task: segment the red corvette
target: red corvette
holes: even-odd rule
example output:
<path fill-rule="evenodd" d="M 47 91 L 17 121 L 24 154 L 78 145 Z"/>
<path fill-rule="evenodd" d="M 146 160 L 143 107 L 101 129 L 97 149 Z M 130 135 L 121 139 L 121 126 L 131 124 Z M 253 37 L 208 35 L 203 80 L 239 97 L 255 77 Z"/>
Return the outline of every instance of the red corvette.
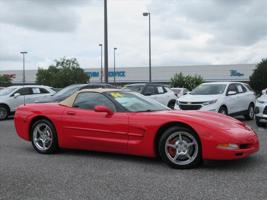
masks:
<path fill-rule="evenodd" d="M 17 110 L 15 116 L 15 125 L 18 135 L 25 140 L 31 141 L 33 146 L 36 151 L 43 154 L 54 153 L 60 148 L 67 148 L 111 152 L 134 155 L 153 157 L 159 156 L 164 161 L 174 168 L 190 168 L 196 166 L 206 159 L 211 160 L 237 159 L 246 157 L 259 150 L 259 144 L 257 136 L 253 130 L 245 124 L 232 118 L 219 114 L 207 112 L 195 111 L 174 111 L 154 101 L 136 93 L 112 89 L 95 89 L 93 90 L 83 90 L 76 93 L 60 103 L 32 104 L 21 106 Z"/>

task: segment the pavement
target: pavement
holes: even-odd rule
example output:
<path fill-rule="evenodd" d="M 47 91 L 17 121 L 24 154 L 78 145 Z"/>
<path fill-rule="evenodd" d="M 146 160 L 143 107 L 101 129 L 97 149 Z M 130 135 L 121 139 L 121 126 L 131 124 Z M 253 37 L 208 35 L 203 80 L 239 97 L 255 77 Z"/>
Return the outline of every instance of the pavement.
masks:
<path fill-rule="evenodd" d="M 233 161 L 207 161 L 199 168 L 187 170 L 178 170 L 172 169 L 157 159 L 94 152 L 71 150 L 62 150 L 58 153 L 53 155 L 41 155 L 35 152 L 29 142 L 24 141 L 17 136 L 14 128 L 13 119 L 4 121 L 0 121 L 0 200 L 46 200 L 50 199 L 57 200 L 63 200 L 90 199 L 94 200 L 103 199 L 111 200 L 120 199 L 153 199 L 168 200 L 172 199 L 221 200 L 225 199 L 260 200 L 267 200 L 267 129 L 257 128 L 254 121 L 246 122 L 256 130 L 261 144 L 261 148 L 259 152 L 245 159 Z"/>

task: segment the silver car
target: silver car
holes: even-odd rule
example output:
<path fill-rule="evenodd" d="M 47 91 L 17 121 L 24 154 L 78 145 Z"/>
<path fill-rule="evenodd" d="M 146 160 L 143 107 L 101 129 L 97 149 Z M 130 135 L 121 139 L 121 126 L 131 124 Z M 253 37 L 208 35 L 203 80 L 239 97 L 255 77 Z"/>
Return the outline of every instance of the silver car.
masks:
<path fill-rule="evenodd" d="M 39 85 L 29 85 L 25 86 L 11 86 L 0 90 L 0 120 L 6 119 L 10 114 L 14 113 L 17 107 L 25 103 L 33 103 L 37 97 L 41 97 L 53 95 L 55 92 L 51 87 Z"/>
<path fill-rule="evenodd" d="M 267 125 L 267 89 L 262 91 L 262 95 L 257 99 L 256 104 L 255 113 L 256 119 L 256 123 L 259 127 L 263 127 Z"/>

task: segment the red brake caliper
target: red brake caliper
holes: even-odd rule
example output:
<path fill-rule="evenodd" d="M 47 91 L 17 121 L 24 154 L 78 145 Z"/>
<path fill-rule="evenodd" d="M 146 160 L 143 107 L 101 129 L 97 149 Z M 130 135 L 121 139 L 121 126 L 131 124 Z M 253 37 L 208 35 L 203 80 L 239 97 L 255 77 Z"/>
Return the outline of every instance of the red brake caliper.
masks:
<path fill-rule="evenodd" d="M 168 147 L 168 152 L 173 158 L 176 154 L 176 149 L 172 148 L 173 147 Z M 175 144 L 176 140 L 175 138 L 171 140 L 170 139 L 169 144 Z"/>

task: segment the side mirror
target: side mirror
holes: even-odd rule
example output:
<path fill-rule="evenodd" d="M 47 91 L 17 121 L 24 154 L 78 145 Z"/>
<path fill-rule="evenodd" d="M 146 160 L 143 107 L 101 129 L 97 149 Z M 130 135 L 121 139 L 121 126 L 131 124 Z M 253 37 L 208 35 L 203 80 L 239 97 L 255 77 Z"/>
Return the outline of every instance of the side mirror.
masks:
<path fill-rule="evenodd" d="M 102 112 L 107 113 L 108 117 L 109 116 L 113 115 L 113 111 L 109 108 L 108 107 L 99 105 L 100 106 L 95 106 L 94 111 L 97 112 Z"/>
<path fill-rule="evenodd" d="M 12 96 L 15 98 L 16 98 L 21 95 L 20 93 L 16 93 Z"/>
<path fill-rule="evenodd" d="M 235 91 L 230 91 L 226 94 L 229 96 L 230 95 L 234 95 L 238 93 Z"/>

